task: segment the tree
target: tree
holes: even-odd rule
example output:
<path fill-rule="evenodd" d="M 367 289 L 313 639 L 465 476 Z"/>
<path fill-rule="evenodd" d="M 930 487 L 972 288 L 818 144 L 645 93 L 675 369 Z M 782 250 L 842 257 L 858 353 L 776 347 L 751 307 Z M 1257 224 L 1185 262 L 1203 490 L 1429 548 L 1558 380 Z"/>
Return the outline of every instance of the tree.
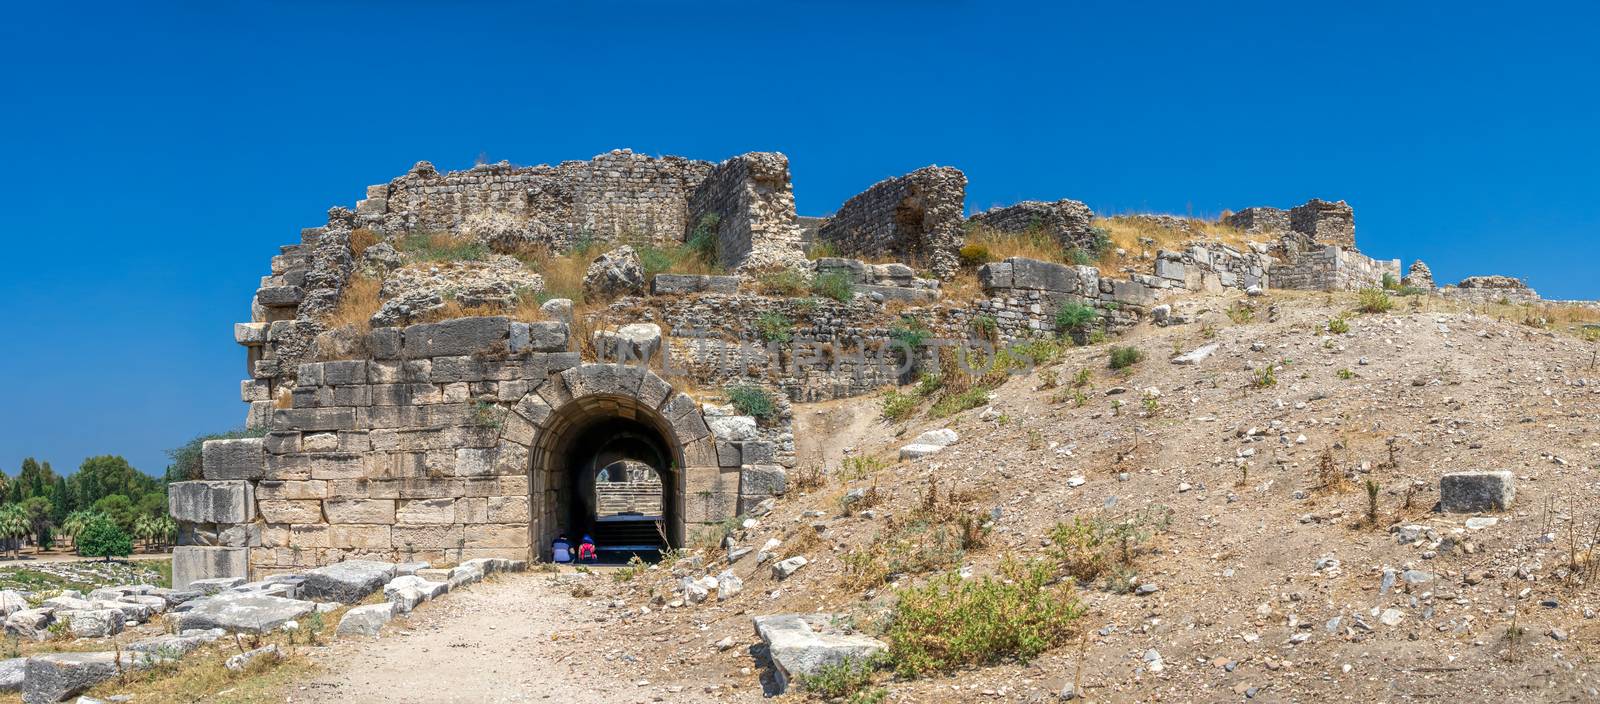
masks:
<path fill-rule="evenodd" d="M 0 506 L 0 539 L 5 540 L 5 549 L 12 553 L 14 557 L 20 557 L 20 550 L 22 538 L 30 533 L 31 523 L 25 510 L 18 504 L 13 503 Z"/>
<path fill-rule="evenodd" d="M 143 540 L 149 549 L 168 544 L 175 538 L 177 530 L 176 522 L 169 516 L 150 516 L 146 515 L 140 517 L 135 521 L 133 535 L 136 539 Z"/>
<path fill-rule="evenodd" d="M 132 501 L 126 494 L 111 494 L 101 498 L 93 503 L 93 510 L 115 522 L 120 529 L 126 532 L 131 530 L 138 515 Z"/>
<path fill-rule="evenodd" d="M 114 522 L 104 516 L 98 516 L 88 522 L 78 542 L 80 554 L 92 557 L 103 557 L 109 562 L 112 557 L 125 557 L 132 553 L 132 542 L 128 535 Z"/>
<path fill-rule="evenodd" d="M 131 502 L 134 498 L 158 489 L 158 481 L 137 471 L 123 457 L 107 455 L 87 458 L 69 481 L 78 506 L 88 508 L 104 497 L 118 494 L 128 497 Z"/>
<path fill-rule="evenodd" d="M 24 500 L 21 504 L 23 511 L 27 514 L 29 523 L 29 531 L 34 537 L 37 552 L 50 546 L 52 521 L 51 522 L 52 504 L 46 496 L 33 496 Z"/>
<path fill-rule="evenodd" d="M 90 510 L 78 510 L 67 515 L 61 524 L 61 532 L 73 539 L 75 546 L 81 553 L 81 546 L 79 540 L 89 523 L 96 519 L 99 515 Z"/>

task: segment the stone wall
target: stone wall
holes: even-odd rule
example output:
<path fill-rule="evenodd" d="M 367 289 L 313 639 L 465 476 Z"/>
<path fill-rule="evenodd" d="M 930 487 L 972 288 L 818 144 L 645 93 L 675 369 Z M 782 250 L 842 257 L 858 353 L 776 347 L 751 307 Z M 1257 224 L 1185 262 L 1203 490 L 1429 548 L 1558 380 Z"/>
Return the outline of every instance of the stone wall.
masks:
<path fill-rule="evenodd" d="M 1167 279 L 1133 273 L 1128 280 L 1106 278 L 1094 267 L 1059 264 L 1017 257 L 981 266 L 977 275 L 988 300 L 976 302 L 977 314 L 994 316 L 1001 325 L 1002 339 L 1017 339 L 1064 332 L 1056 327 L 1055 316 L 1059 308 L 1066 303 L 1076 303 L 1097 308 L 1102 318 L 1101 328 L 1112 331 L 1124 329 L 1137 323 L 1158 300 L 1163 290 L 1173 288 Z"/>
<path fill-rule="evenodd" d="M 1355 249 L 1355 230 L 1352 208 L 1344 201 L 1331 202 L 1313 198 L 1306 203 L 1286 211 L 1277 208 L 1263 207 L 1246 208 L 1223 219 L 1224 224 L 1237 228 L 1248 234 L 1278 236 L 1290 233 L 1302 234 L 1317 244 L 1339 246 L 1348 249 Z"/>
<path fill-rule="evenodd" d="M 717 262 L 730 269 L 747 270 L 793 269 L 803 266 L 804 261 L 786 157 L 779 152 L 742 154 L 717 165 L 689 198 L 689 225 L 691 229 L 711 227 L 717 242 Z"/>
<path fill-rule="evenodd" d="M 906 175 L 884 180 L 848 200 L 816 233 L 817 240 L 831 244 L 842 255 L 893 256 L 925 264 L 941 278 L 953 277 L 959 266 L 958 253 L 963 241 L 963 218 L 966 178 L 959 170 L 948 167 L 928 166 Z"/>
<path fill-rule="evenodd" d="M 995 208 L 969 217 L 969 223 L 1003 232 L 1016 233 L 1025 232 L 1036 228 L 1048 233 L 1066 249 L 1094 250 L 1096 243 L 1096 234 L 1093 224 L 1094 213 L 1086 204 L 1075 200 L 1063 199 L 1053 202 L 1025 201 L 1009 206 Z"/>
<path fill-rule="evenodd" d="M 1207 242 L 1203 243 L 1190 243 L 1184 251 L 1161 250 L 1157 254 L 1154 270 L 1156 276 L 1169 281 L 1171 286 L 1192 291 L 1218 291 L 1229 288 L 1245 290 L 1255 286 L 1267 288 L 1274 261 L 1267 253 L 1265 246 L 1253 245 L 1244 252 L 1222 243 Z"/>
<path fill-rule="evenodd" d="M 782 467 L 721 465 L 722 457 L 742 458 L 741 453 L 719 453 L 719 443 L 737 446 L 749 438 L 724 439 L 713 432 L 696 401 L 639 366 L 582 363 L 569 346 L 565 322 L 517 323 L 501 316 L 372 330 L 366 343 L 368 358 L 300 364 L 288 407 L 271 409 L 265 438 L 206 442 L 203 452 L 203 479 L 171 484 L 171 510 L 181 527 L 175 560 L 188 580 L 247 565 L 256 574 L 364 557 L 395 561 L 453 562 L 476 557 L 531 558 L 564 527 L 565 445 L 586 423 L 615 418 L 632 418 L 658 435 L 672 457 L 667 517 L 674 545 L 698 526 L 732 517 L 740 504 L 762 500 Z M 746 491 L 745 473 L 761 479 Z"/>
<path fill-rule="evenodd" d="M 1303 290 L 1357 290 L 1370 287 L 1382 287 L 1386 275 L 1392 276 L 1395 282 L 1399 282 L 1401 274 L 1400 260 L 1376 260 L 1355 251 L 1332 245 L 1295 252 L 1288 260 L 1274 264 L 1270 273 L 1271 285 L 1277 288 Z"/>
<path fill-rule="evenodd" d="M 1512 277 L 1495 275 L 1467 277 L 1454 286 L 1446 286 L 1438 290 L 1439 294 L 1448 298 L 1478 303 L 1499 303 L 1522 304 L 1541 302 L 1541 297 L 1523 281 Z"/>
<path fill-rule="evenodd" d="M 385 232 L 426 231 L 458 231 L 471 216 L 480 213 L 504 213 L 519 221 L 526 240 L 565 249 L 582 235 L 607 241 L 635 237 L 663 243 L 680 242 L 693 225 L 689 212 L 689 197 L 712 172 L 712 163 L 672 156 L 657 158 L 617 149 L 587 161 L 566 161 L 554 166 L 515 167 L 505 162 L 477 166 L 465 171 L 439 173 L 429 162 L 419 162 L 405 175 L 383 185 L 369 187 L 367 199 L 358 204 L 357 213 L 370 222 L 381 223 Z"/>

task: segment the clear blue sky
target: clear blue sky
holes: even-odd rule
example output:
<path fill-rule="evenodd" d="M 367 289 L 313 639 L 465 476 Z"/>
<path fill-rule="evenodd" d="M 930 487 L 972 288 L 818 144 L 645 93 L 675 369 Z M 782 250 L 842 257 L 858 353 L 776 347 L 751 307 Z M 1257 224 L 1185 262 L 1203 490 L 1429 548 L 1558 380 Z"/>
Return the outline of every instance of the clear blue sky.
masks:
<path fill-rule="evenodd" d="M 876 180 L 932 163 L 961 167 L 969 177 L 969 210 L 1026 199 L 1080 198 L 1102 213 L 1142 210 L 1209 215 L 1253 205 L 1291 206 L 1316 195 L 1353 204 L 1361 248 L 1376 257 L 1425 258 L 1441 282 L 1489 272 L 1523 276 L 1546 297 L 1600 298 L 1593 259 L 1600 218 L 1600 54 L 1593 37 L 1598 12 L 1587 5 L 1327 4 L 1300 10 L 1297 3 L 891 3 L 551 3 L 311 3 L 33 4 L 9 8 L 0 36 L 0 226 L 7 248 L 0 260 L 0 466 L 12 474 L 28 454 L 70 470 L 91 454 L 120 453 L 145 472 L 161 472 L 165 450 L 200 432 L 237 427 L 245 414 L 236 389 L 247 370 L 230 334 L 277 247 L 421 158 L 444 168 L 468 168 L 479 154 L 523 164 L 585 158 L 616 147 L 716 160 L 755 149 L 789 154 L 800 212 L 821 215 Z"/>

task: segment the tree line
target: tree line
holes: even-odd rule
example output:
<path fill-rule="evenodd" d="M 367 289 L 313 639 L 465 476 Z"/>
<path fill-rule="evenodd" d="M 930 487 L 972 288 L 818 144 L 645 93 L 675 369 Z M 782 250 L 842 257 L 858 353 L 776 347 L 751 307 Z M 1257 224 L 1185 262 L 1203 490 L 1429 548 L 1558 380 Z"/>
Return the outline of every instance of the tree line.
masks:
<path fill-rule="evenodd" d="M 176 538 L 177 526 L 168 515 L 166 481 L 139 472 L 121 456 L 106 455 L 87 458 L 73 474 L 57 474 L 49 463 L 26 457 L 15 476 L 0 474 L 0 547 L 19 555 L 25 544 L 31 544 L 36 551 L 53 547 L 63 537 L 70 538 L 80 554 L 109 557 L 130 554 L 135 539 L 154 545 L 170 544 Z"/>

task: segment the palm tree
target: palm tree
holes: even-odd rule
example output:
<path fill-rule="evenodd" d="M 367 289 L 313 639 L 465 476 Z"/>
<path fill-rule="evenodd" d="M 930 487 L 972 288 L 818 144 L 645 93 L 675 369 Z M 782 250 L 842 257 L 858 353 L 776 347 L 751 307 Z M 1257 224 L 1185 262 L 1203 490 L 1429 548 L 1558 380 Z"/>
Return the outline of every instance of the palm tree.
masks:
<path fill-rule="evenodd" d="M 6 540 L 6 549 L 12 552 L 14 557 L 20 558 L 20 550 L 23 536 L 29 535 L 32 527 L 32 522 L 25 509 L 18 504 L 8 504 L 0 508 L 0 539 Z"/>
<path fill-rule="evenodd" d="M 89 522 L 96 516 L 95 512 L 88 510 L 80 510 L 70 513 L 64 520 L 61 527 L 61 533 L 69 536 L 73 539 L 75 553 L 77 549 L 78 539 Z"/>
<path fill-rule="evenodd" d="M 158 546 L 170 545 L 175 542 L 178 531 L 177 522 L 169 515 L 164 514 L 153 519 L 153 534 Z"/>
<path fill-rule="evenodd" d="M 132 537 L 136 540 L 141 540 L 145 542 L 147 549 L 154 536 L 155 532 L 154 521 L 151 516 L 139 516 L 134 522 L 132 528 Z"/>

